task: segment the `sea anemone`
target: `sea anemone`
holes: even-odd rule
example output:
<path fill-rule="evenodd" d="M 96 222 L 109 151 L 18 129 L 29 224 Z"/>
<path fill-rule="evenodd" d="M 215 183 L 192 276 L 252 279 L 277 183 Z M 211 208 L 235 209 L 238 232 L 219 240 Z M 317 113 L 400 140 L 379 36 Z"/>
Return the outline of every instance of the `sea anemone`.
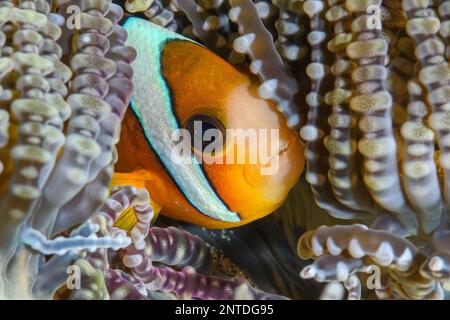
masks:
<path fill-rule="evenodd" d="M 123 12 L 120 7 L 107 1 L 76 1 L 80 10 L 73 24 L 68 23 L 72 12 L 68 9 L 73 2 L 57 1 L 51 5 L 43 0 L 31 1 L 0 1 L 1 73 L 1 162 L 0 199 L 2 210 L 0 229 L 0 296 L 6 298 L 51 298 L 56 290 L 66 282 L 66 268 L 78 258 L 84 249 L 109 248 L 119 249 L 130 243 L 124 233 L 99 238 L 95 234 L 96 228 L 87 221 L 109 197 L 109 184 L 116 156 L 114 148 L 119 136 L 120 122 L 129 102 L 129 92 L 132 87 L 130 62 L 134 60 L 135 50 L 124 45 L 127 33 L 118 24 Z"/>
<path fill-rule="evenodd" d="M 450 229 L 448 224 L 450 195 L 449 118 L 450 1 L 314 0 L 212 0 L 128 0 L 122 5 L 130 14 L 144 16 L 152 22 L 194 39 L 231 63 L 256 75 L 260 80 L 258 95 L 275 103 L 289 125 L 305 143 L 306 171 L 304 176 L 316 205 L 307 210 L 295 206 L 291 211 L 309 221 L 324 210 L 333 218 L 332 223 L 307 230 L 298 241 L 298 254 L 310 264 L 301 271 L 300 277 L 330 284 L 321 297 L 335 297 L 341 282 L 347 290 L 349 299 L 371 298 L 442 299 L 450 282 Z M 217 276 L 211 268 L 211 245 L 192 233 L 173 227 L 160 228 L 153 224 L 154 214 L 147 191 L 127 186 L 110 189 L 121 122 L 129 103 L 133 86 L 131 64 L 137 55 L 134 49 L 126 45 L 127 33 L 119 24 L 124 10 L 109 0 L 49 1 L 0 1 L 0 199 L 2 211 L 0 230 L 0 298 L 145 299 L 191 298 L 200 299 L 282 299 L 286 298 L 259 290 L 248 280 Z M 126 210 L 133 210 L 138 223 L 128 232 L 115 226 L 116 221 Z M 363 273 L 375 271 L 375 286 L 370 285 Z M 310 198 L 303 193 L 298 201 L 307 203 Z"/>

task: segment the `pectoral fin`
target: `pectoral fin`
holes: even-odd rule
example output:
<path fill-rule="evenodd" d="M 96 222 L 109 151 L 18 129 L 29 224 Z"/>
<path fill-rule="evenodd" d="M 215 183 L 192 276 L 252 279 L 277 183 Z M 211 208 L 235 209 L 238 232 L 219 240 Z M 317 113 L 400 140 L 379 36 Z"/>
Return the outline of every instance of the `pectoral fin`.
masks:
<path fill-rule="evenodd" d="M 111 187 L 118 186 L 133 186 L 140 189 L 146 187 L 146 183 L 152 180 L 153 175 L 149 172 L 145 170 L 136 170 L 136 171 L 124 173 L 115 172 L 111 180 L 110 185 Z"/>

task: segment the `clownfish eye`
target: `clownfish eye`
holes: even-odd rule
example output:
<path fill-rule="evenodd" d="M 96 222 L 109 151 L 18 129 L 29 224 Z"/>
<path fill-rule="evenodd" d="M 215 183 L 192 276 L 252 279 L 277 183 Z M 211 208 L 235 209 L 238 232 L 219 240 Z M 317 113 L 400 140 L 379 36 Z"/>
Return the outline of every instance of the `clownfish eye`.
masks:
<path fill-rule="evenodd" d="M 184 128 L 189 131 L 191 139 L 191 147 L 195 152 L 199 152 L 205 155 L 211 156 L 215 156 L 218 151 L 221 151 L 225 142 L 225 127 L 217 118 L 207 115 L 201 114 L 190 116 L 184 124 Z"/>

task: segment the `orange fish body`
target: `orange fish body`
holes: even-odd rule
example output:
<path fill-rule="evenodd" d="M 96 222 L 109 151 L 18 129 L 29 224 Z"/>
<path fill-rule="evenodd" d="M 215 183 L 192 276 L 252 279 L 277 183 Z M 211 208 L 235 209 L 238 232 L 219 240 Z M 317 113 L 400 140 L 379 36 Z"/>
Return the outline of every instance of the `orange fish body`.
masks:
<path fill-rule="evenodd" d="M 298 179 L 304 166 L 303 148 L 297 134 L 286 126 L 284 118 L 270 102 L 258 98 L 256 92 L 258 83 L 255 79 L 238 70 L 200 45 L 143 20 L 131 17 L 125 24 L 129 34 L 128 44 L 136 48 L 139 56 L 133 66 L 136 90 L 133 96 L 132 105 L 125 115 L 118 149 L 119 160 L 115 168 L 114 184 L 127 184 L 147 188 L 155 205 L 161 208 L 161 214 L 209 228 L 228 228 L 245 224 L 271 213 L 281 205 Z M 192 162 L 183 164 L 173 151 L 180 147 L 180 138 L 186 137 L 181 134 L 174 140 L 174 132 L 178 131 L 191 134 L 188 142 L 192 142 L 192 137 L 203 137 L 210 132 L 216 133 L 216 148 L 208 149 L 208 144 L 191 144 Z M 243 140 L 229 138 L 229 132 L 243 134 Z M 259 155 L 260 149 L 265 151 L 265 157 Z"/>

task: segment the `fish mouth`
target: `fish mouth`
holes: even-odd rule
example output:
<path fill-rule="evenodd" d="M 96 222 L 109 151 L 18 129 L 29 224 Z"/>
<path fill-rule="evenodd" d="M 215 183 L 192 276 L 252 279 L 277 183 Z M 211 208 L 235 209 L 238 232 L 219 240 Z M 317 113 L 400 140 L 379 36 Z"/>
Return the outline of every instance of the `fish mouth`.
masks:
<path fill-rule="evenodd" d="M 268 159 L 265 163 L 261 163 L 260 166 L 264 168 L 268 168 L 276 158 L 279 158 L 284 154 L 288 152 L 289 148 L 292 144 L 293 140 L 297 137 L 294 135 L 280 147 L 277 153 Z"/>
<path fill-rule="evenodd" d="M 247 164 L 243 166 L 243 176 L 248 185 L 253 188 L 258 189 L 270 187 L 274 193 L 282 193 L 284 189 L 286 179 L 289 180 L 289 175 L 283 166 L 285 163 L 285 159 L 290 157 L 290 153 L 296 142 L 296 136 L 292 135 L 291 137 L 283 141 L 282 145 L 279 147 L 277 152 L 266 159 L 263 163 L 255 164 L 256 165 Z M 274 192 L 276 188 L 278 191 Z"/>

